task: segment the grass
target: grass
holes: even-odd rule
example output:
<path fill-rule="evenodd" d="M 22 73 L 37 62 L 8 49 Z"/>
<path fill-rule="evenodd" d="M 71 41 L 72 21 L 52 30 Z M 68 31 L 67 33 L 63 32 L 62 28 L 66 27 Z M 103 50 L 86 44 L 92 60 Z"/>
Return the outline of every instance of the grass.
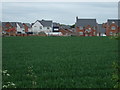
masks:
<path fill-rule="evenodd" d="M 3 62 L 2 67 L 3 65 L 3 70 L 8 70 L 11 76 L 9 79 L 5 77 L 3 79 L 3 83 L 9 81 L 14 82 L 17 88 L 112 88 L 116 82 L 115 82 L 111 80 L 114 70 L 112 66 L 112 63 L 116 60 L 118 56 L 117 52 L 118 48 L 118 41 L 114 39 L 110 39 L 107 37 L 38 37 L 33 36 L 29 37 L 4 37 L 3 40 Z M 30 70 L 29 67 L 33 67 Z"/>

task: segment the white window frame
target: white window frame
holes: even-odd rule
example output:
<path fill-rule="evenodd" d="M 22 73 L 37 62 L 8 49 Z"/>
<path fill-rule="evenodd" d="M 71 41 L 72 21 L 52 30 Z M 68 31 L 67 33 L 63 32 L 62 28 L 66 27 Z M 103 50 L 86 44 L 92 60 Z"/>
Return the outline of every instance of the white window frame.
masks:
<path fill-rule="evenodd" d="M 80 35 L 83 35 L 83 32 L 79 32 Z"/>
<path fill-rule="evenodd" d="M 91 31 L 90 27 L 89 29 L 85 29 L 85 31 L 90 32 L 91 32 Z"/>
<path fill-rule="evenodd" d="M 116 30 L 116 28 L 117 27 L 113 26 L 112 25 L 111 30 Z"/>
<path fill-rule="evenodd" d="M 113 35 L 113 32 L 108 33 L 111 35 Z"/>
<path fill-rule="evenodd" d="M 96 35 L 96 32 L 93 32 L 94 35 Z"/>

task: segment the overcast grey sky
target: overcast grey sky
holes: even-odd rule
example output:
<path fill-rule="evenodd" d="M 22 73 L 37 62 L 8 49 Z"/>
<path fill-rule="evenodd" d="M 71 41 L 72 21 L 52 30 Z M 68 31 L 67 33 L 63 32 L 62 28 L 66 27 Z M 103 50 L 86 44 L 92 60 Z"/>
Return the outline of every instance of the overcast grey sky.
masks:
<path fill-rule="evenodd" d="M 54 2 L 56 3 L 50 2 L 45 3 L 41 2 L 34 2 L 36 3 L 30 2 L 18 2 L 14 3 L 12 2 L 8 3 L 8 2 L 6 3 L 2 3 L 2 21 L 16 21 L 33 23 L 34 22 L 37 20 L 45 19 L 46 20 L 52 20 L 56 22 L 58 22 L 64 24 L 74 24 L 75 22 L 76 16 L 78 16 L 80 18 L 96 18 L 98 23 L 102 23 L 107 21 L 108 18 L 118 18 L 118 3 L 116 2 L 74 2 L 76 3 L 70 2 Z"/>

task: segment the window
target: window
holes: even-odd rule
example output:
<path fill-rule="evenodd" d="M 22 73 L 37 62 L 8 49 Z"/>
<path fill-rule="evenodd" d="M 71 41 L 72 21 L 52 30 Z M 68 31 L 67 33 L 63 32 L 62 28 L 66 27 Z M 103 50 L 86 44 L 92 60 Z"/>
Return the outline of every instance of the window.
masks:
<path fill-rule="evenodd" d="M 113 32 L 110 32 L 110 35 L 113 35 Z"/>
<path fill-rule="evenodd" d="M 38 26 L 33 26 L 36 27 Z"/>
<path fill-rule="evenodd" d="M 84 28 L 81 26 L 78 28 L 81 30 Z"/>
<path fill-rule="evenodd" d="M 42 29 L 42 26 L 40 26 L 40 29 Z"/>
<path fill-rule="evenodd" d="M 83 32 L 79 32 L 80 35 L 83 35 Z"/>
<path fill-rule="evenodd" d="M 116 28 L 117 27 L 113 26 L 112 25 L 111 30 L 115 30 Z"/>
<path fill-rule="evenodd" d="M 49 29 L 49 27 L 46 28 Z"/>
<path fill-rule="evenodd" d="M 91 31 L 91 29 L 87 29 L 84 31 L 89 32 Z"/>
<path fill-rule="evenodd" d="M 59 29 L 58 28 L 54 28 L 54 31 L 58 31 Z"/>
<path fill-rule="evenodd" d="M 113 24 L 116 22 L 112 21 Z"/>
<path fill-rule="evenodd" d="M 96 32 L 93 32 L 94 35 L 96 35 Z"/>

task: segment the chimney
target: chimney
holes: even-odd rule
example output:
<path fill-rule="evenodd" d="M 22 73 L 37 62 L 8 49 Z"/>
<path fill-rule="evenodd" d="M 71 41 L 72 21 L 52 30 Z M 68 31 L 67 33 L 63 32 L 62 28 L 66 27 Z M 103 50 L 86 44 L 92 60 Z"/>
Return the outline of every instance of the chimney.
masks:
<path fill-rule="evenodd" d="M 78 20 L 78 15 L 76 18 L 76 23 Z"/>

